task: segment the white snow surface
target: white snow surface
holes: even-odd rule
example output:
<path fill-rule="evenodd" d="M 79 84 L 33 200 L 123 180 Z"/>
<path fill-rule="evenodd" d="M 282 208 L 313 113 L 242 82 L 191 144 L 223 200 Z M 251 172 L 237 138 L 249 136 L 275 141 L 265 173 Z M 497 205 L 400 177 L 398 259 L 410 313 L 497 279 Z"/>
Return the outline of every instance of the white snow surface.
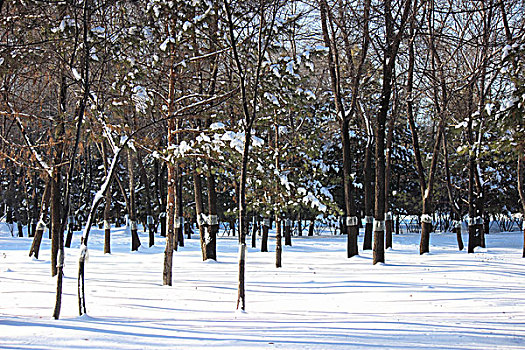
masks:
<path fill-rule="evenodd" d="M 103 254 L 103 230 L 94 227 L 89 240 L 90 260 L 86 266 L 86 299 L 88 315 L 78 317 L 77 294 L 77 268 L 80 245 L 80 232 L 75 232 L 72 248 L 67 250 L 61 320 L 52 319 L 56 282 L 50 275 L 50 241 L 45 233 L 38 261 L 27 256 L 32 239 L 12 237 L 6 224 L 0 222 L 0 349 L 348 349 L 525 349 L 525 261 L 521 256 L 523 233 L 492 233 L 487 236 L 487 247 L 472 254 L 457 251 L 454 234 L 431 234 L 431 254 L 418 255 L 419 234 L 394 235 L 394 248 L 386 251 L 386 264 L 372 265 L 372 251 L 360 251 L 360 256 L 346 259 L 346 236 L 293 237 L 293 247 L 283 246 L 283 268 L 275 269 L 274 238 L 269 241 L 270 253 L 261 253 L 258 248 L 247 248 L 246 283 L 246 312 L 236 312 L 238 244 L 235 237 L 219 237 L 217 245 L 218 262 L 202 262 L 198 236 L 185 240 L 185 247 L 174 253 L 173 286 L 162 286 L 164 239 L 157 235 L 154 247 L 147 248 L 147 234 L 140 230 L 142 245 L 138 252 L 130 253 L 130 233 L 124 228 L 112 228 L 112 254 Z M 361 249 L 363 235 L 361 231 L 358 243 Z"/>

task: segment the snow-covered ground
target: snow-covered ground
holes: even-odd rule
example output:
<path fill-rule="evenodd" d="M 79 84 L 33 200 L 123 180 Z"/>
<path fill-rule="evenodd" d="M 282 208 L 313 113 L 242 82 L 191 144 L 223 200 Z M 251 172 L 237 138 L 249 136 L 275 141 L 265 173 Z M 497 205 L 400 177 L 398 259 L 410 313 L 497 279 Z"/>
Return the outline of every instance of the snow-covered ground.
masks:
<path fill-rule="evenodd" d="M 75 235 L 72 249 L 67 249 L 61 320 L 52 320 L 56 283 L 50 276 L 49 240 L 44 238 L 39 261 L 28 257 L 31 238 L 12 238 L 5 225 L 0 223 L 0 349 L 248 349 L 252 348 L 325 349 L 525 349 L 525 259 L 521 258 L 523 233 L 518 232 L 487 235 L 487 248 L 472 254 L 457 251 L 454 234 L 432 234 L 431 254 L 418 255 L 419 235 L 407 234 L 394 236 L 394 249 L 386 252 L 386 264 L 372 265 L 371 251 L 360 251 L 360 256 L 346 259 L 346 237 L 330 236 L 294 238 L 292 247 L 284 247 L 282 269 L 274 268 L 274 239 L 270 240 L 270 252 L 266 254 L 250 247 L 247 259 L 247 309 L 245 313 L 235 311 L 237 288 L 237 241 L 229 236 L 218 240 L 218 262 L 202 262 L 197 235 L 174 255 L 174 283 L 172 287 L 162 286 L 163 242 L 159 236 L 153 248 L 141 247 L 139 252 L 129 253 L 130 235 L 123 229 L 113 230 L 112 255 L 102 255 L 103 235 L 97 228 L 90 235 L 90 259 L 86 266 L 86 284 L 88 316 L 78 317 L 76 274 L 79 249 L 79 232 Z M 141 231 L 142 244 L 147 246 L 147 235 Z"/>

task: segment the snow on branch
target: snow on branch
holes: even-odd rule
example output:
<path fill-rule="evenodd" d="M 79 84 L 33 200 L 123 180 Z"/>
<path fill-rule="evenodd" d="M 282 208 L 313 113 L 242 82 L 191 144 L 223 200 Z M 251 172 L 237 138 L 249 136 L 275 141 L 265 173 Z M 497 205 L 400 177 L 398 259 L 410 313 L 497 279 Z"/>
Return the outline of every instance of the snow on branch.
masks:
<path fill-rule="evenodd" d="M 31 151 L 35 158 L 38 163 L 51 178 L 52 175 L 52 170 L 50 166 L 45 162 L 32 143 L 23 126 L 18 115 L 15 115 L 16 120 L 19 128 L 22 134 L 27 145 Z"/>

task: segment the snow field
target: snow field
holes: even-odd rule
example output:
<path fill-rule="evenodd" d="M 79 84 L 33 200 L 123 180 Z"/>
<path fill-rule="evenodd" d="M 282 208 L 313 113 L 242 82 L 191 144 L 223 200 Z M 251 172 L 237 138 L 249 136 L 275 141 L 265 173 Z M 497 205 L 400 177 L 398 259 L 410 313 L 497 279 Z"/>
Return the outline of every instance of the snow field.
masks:
<path fill-rule="evenodd" d="M 269 240 L 270 253 L 261 253 L 256 249 L 248 248 L 246 271 L 246 312 L 235 311 L 237 291 L 237 240 L 231 236 L 218 239 L 218 262 L 202 262 L 199 241 L 196 235 L 174 254 L 173 287 L 162 286 L 164 240 L 157 235 L 155 247 L 147 248 L 147 234 L 140 230 L 142 245 L 138 252 L 130 253 L 130 237 L 125 228 L 113 229 L 112 254 L 103 255 L 103 231 L 94 228 L 90 236 L 89 249 L 90 258 L 86 266 L 86 299 L 88 315 L 78 317 L 77 292 L 77 267 L 80 233 L 76 232 L 71 249 L 67 249 L 61 320 L 51 319 L 54 304 L 56 280 L 50 277 L 49 240 L 44 237 L 39 261 L 28 257 L 31 238 L 12 238 L 4 224 L 0 224 L 0 349 L 7 349 L 297 349 L 525 349 L 525 261 L 521 256 L 523 234 L 519 232 L 487 235 L 487 249 L 478 249 L 475 254 L 457 252 L 454 234 L 433 234 L 431 238 L 431 254 L 418 255 L 419 234 L 394 235 L 394 249 L 386 251 L 386 264 L 372 265 L 372 251 L 361 251 L 358 257 L 346 259 L 346 236 L 293 237 L 293 247 L 283 246 L 283 268 L 275 269 L 274 239 Z"/>

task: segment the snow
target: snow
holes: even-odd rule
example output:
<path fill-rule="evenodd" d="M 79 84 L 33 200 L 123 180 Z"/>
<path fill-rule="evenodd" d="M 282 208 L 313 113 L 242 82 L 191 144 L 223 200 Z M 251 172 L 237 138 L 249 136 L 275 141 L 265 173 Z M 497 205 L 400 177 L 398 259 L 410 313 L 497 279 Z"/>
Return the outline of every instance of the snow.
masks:
<path fill-rule="evenodd" d="M 238 246 L 236 237 L 218 237 L 218 263 L 202 263 L 198 236 L 194 235 L 174 254 L 173 287 L 162 286 L 162 269 L 164 242 L 157 234 L 156 245 L 150 248 L 142 246 L 138 252 L 130 253 L 130 238 L 125 227 L 112 229 L 112 254 L 103 254 L 103 229 L 93 228 L 90 240 L 90 260 L 86 265 L 86 301 L 88 314 L 78 318 L 77 291 L 77 258 L 80 253 L 79 232 L 75 232 L 71 249 L 66 249 L 64 288 L 61 320 L 52 320 L 56 282 L 50 275 L 50 241 L 45 232 L 39 261 L 26 256 L 32 239 L 12 237 L 6 224 L 0 222 L 0 348 L 9 349 L 260 349 L 523 349 L 525 345 L 525 287 L 523 283 L 525 268 L 521 254 L 523 233 L 492 233 L 487 236 L 487 247 L 472 254 L 457 251 L 454 234 L 432 234 L 430 254 L 418 255 L 419 234 L 394 235 L 394 249 L 386 251 L 386 264 L 372 265 L 372 251 L 366 251 L 351 259 L 346 259 L 346 236 L 294 237 L 293 247 L 283 246 L 283 268 L 276 269 L 274 263 L 274 231 L 269 242 L 270 252 L 266 254 L 247 246 L 246 279 L 246 313 L 235 312 Z M 141 241 L 147 241 L 148 234 L 140 229 Z M 362 232 L 358 243 L 362 247 Z"/>
<path fill-rule="evenodd" d="M 215 122 L 210 125 L 210 130 L 214 130 L 223 129 L 226 127 L 222 122 Z"/>
<path fill-rule="evenodd" d="M 133 87 L 132 92 L 132 99 L 135 104 L 135 109 L 137 113 L 140 113 L 145 114 L 148 107 L 148 103 L 152 102 L 151 101 L 150 97 L 148 95 L 146 88 L 142 86 L 138 85 L 137 85 Z"/>
<path fill-rule="evenodd" d="M 72 68 L 72 72 L 74 79 L 78 81 L 82 80 L 81 76 L 78 71 L 74 68 Z"/>

